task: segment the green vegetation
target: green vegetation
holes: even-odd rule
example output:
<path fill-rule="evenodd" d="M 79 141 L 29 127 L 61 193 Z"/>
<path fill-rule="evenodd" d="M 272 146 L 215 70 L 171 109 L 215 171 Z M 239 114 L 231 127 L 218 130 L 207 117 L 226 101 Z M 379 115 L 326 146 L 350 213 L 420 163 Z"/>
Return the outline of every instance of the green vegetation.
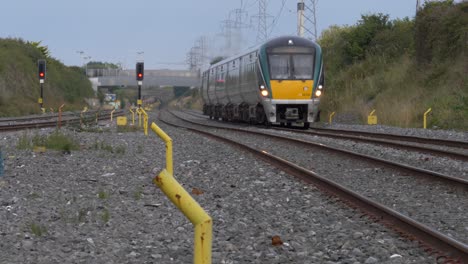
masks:
<path fill-rule="evenodd" d="M 173 87 L 174 91 L 174 96 L 177 98 L 181 96 L 186 93 L 186 92 L 190 90 L 190 87 L 182 86 L 175 86 Z"/>
<path fill-rule="evenodd" d="M 200 94 L 200 89 L 192 89 L 188 90 L 182 95 L 174 100 L 170 105 L 175 106 L 181 106 L 184 108 L 200 110 L 204 109 L 203 108 L 203 101 Z"/>
<path fill-rule="evenodd" d="M 107 194 L 106 191 L 102 190 L 100 190 L 98 194 L 99 199 L 107 199 L 109 196 L 108 192 Z"/>
<path fill-rule="evenodd" d="M 141 199 L 143 195 L 143 189 L 144 188 L 140 187 L 135 191 L 134 196 L 135 200 L 141 200 Z"/>
<path fill-rule="evenodd" d="M 112 63 L 97 61 L 91 61 L 87 63 L 87 68 L 90 69 L 118 69 L 120 68 L 119 65 Z"/>
<path fill-rule="evenodd" d="M 101 216 L 102 221 L 106 223 L 108 223 L 110 219 L 110 213 L 108 209 L 106 208 L 105 208 L 102 215 Z"/>
<path fill-rule="evenodd" d="M 432 112 L 428 119 L 429 127 L 468 129 L 468 48 L 466 44 L 468 40 L 468 2 L 456 4 L 449 0 L 427 2 L 414 20 L 404 19 L 390 20 L 388 16 L 382 14 L 364 15 L 356 25 L 342 27 L 334 26 L 324 31 L 319 41 L 324 53 L 324 62 L 326 66 L 326 91 L 322 101 L 322 113 L 325 117 L 331 112 L 356 114 L 364 122 L 372 109 L 377 109 L 379 124 L 391 125 L 403 127 L 422 127 L 422 115 L 431 106 Z"/>
<path fill-rule="evenodd" d="M 79 145 L 75 141 L 74 139 L 64 134 L 57 130 L 52 133 L 53 134 L 48 135 L 44 135 L 34 134 L 33 136 L 29 136 L 26 132 L 21 135 L 18 140 L 17 149 L 27 149 L 31 150 L 35 147 L 45 146 L 47 149 L 51 149 L 56 150 L 68 152 L 79 149 Z"/>
<path fill-rule="evenodd" d="M 51 107 L 56 109 L 63 103 L 65 103 L 64 111 L 73 110 L 81 108 L 84 103 L 85 98 L 94 96 L 91 84 L 83 73 L 82 69 L 78 67 L 67 67 L 58 60 L 51 57 L 48 48 L 44 46 L 39 42 L 26 42 L 21 39 L 4 39 L 0 38 L 0 116 L 16 116 L 37 113 L 41 112 L 40 111 L 37 101 L 40 95 L 40 88 L 37 75 L 37 63 L 38 59 L 46 59 L 47 63 L 47 71 L 46 82 L 44 85 L 44 106 L 48 109 Z"/>
<path fill-rule="evenodd" d="M 130 132 L 136 132 L 141 130 L 141 128 L 140 128 L 136 125 L 128 125 L 124 126 L 117 126 L 117 132 L 121 133 Z M 136 114 L 136 119 L 138 118 Z M 131 123 L 131 118 L 130 121 Z"/>
<path fill-rule="evenodd" d="M 47 233 L 47 231 L 46 227 L 40 225 L 35 223 L 32 223 L 30 226 L 31 233 L 38 237 L 39 237 Z"/>
<path fill-rule="evenodd" d="M 95 150 L 103 150 L 112 153 L 120 154 L 121 155 L 125 154 L 126 150 L 126 147 L 122 145 L 114 147 L 105 143 L 104 141 L 96 141 L 92 146 L 91 148 Z"/>

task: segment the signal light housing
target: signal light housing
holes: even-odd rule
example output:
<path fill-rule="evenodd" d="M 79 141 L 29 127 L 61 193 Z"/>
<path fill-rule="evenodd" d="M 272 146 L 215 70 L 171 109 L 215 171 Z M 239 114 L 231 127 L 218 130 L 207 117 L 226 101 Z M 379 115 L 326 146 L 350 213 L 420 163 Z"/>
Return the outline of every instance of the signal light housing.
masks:
<path fill-rule="evenodd" d="M 44 60 L 38 60 L 38 74 L 39 80 L 45 80 L 46 76 L 46 61 Z"/>
<path fill-rule="evenodd" d="M 144 78 L 144 63 L 142 62 L 138 62 L 136 65 L 136 80 L 138 81 L 142 81 Z"/>

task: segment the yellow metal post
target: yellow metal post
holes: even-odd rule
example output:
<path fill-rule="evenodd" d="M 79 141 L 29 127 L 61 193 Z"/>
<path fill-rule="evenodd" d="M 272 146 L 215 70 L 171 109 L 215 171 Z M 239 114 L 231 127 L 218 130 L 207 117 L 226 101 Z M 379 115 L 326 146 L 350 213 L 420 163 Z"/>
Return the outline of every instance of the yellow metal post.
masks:
<path fill-rule="evenodd" d="M 132 125 L 136 124 L 135 123 L 135 115 L 134 111 L 130 108 L 129 109 L 132 114 Z"/>
<path fill-rule="evenodd" d="M 111 112 L 111 123 L 113 120 L 113 114 L 115 111 L 115 110 L 114 108 Z"/>
<path fill-rule="evenodd" d="M 332 112 L 329 116 L 329 124 L 333 123 L 332 122 L 332 119 L 335 114 L 335 112 Z"/>
<path fill-rule="evenodd" d="M 165 141 L 166 145 L 166 169 L 160 172 L 160 174 L 154 178 L 154 182 L 166 195 L 183 213 L 192 223 L 195 227 L 194 244 L 194 253 L 193 264 L 211 264 L 212 232 L 212 219 L 194 199 L 190 195 L 176 180 L 173 176 L 172 157 L 172 139 L 154 123 L 152 123 L 151 128 L 159 137 Z"/>
<path fill-rule="evenodd" d="M 424 113 L 424 117 L 423 124 L 425 130 L 427 126 L 426 127 L 427 123 L 427 116 L 431 111 L 433 109 L 430 108 Z"/>
<path fill-rule="evenodd" d="M 169 173 L 173 175 L 173 171 L 172 152 L 172 139 L 161 129 L 153 122 L 151 126 L 151 128 L 166 144 L 166 168 Z"/>
<path fill-rule="evenodd" d="M 147 137 L 148 133 L 148 115 L 144 109 L 142 108 L 140 108 L 140 112 L 143 114 L 144 118 L 143 123 L 144 133 Z"/>
<path fill-rule="evenodd" d="M 142 108 L 137 108 L 136 112 L 138 113 L 139 119 L 139 127 L 141 127 L 141 123 L 142 119 L 141 121 L 142 111 L 141 112 Z"/>
<path fill-rule="evenodd" d="M 81 112 L 80 117 L 81 117 L 80 120 L 80 125 L 82 125 L 83 121 L 83 113 L 87 112 L 88 108 L 85 106 Z"/>
<path fill-rule="evenodd" d="M 368 123 L 369 125 L 373 125 L 377 124 L 377 116 L 375 115 L 374 114 L 376 110 L 374 109 L 368 116 Z"/>
<path fill-rule="evenodd" d="M 65 105 L 66 104 L 62 104 L 59 108 L 58 123 L 58 127 L 61 128 L 62 114 L 62 109 Z"/>

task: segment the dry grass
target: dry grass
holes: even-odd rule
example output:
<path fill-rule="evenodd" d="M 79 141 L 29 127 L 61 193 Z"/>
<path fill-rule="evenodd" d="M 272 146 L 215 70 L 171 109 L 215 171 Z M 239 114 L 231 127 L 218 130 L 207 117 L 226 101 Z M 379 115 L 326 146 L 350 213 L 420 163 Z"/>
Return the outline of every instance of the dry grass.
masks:
<path fill-rule="evenodd" d="M 423 114 L 428 108 L 432 108 L 432 112 L 428 118 L 428 126 L 468 130 L 468 85 L 467 77 L 463 74 L 466 63 L 461 60 L 447 65 L 439 65 L 424 71 L 419 71 L 417 67 L 408 56 L 403 56 L 391 64 L 380 64 L 386 62 L 373 59 L 356 64 L 345 71 L 339 73 L 327 88 L 325 96 L 322 101 L 322 112 L 354 113 L 359 115 L 363 123 L 367 123 L 367 116 L 374 108 L 378 117 L 378 123 L 388 125 L 403 127 L 423 127 Z"/>

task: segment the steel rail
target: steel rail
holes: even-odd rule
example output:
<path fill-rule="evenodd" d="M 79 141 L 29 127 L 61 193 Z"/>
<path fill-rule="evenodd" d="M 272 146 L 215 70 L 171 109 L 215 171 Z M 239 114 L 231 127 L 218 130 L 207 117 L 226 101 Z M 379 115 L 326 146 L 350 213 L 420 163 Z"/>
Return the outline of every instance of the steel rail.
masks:
<path fill-rule="evenodd" d="M 325 132 L 305 131 L 295 130 L 296 129 L 279 128 L 275 127 L 274 130 L 285 131 L 301 134 L 313 135 L 332 138 L 343 139 L 375 144 L 388 146 L 395 147 L 402 149 L 412 150 L 435 155 L 439 156 L 448 157 L 459 160 L 464 161 L 468 161 L 468 154 L 452 151 L 420 146 L 417 145 L 400 143 L 383 139 L 358 136 L 331 133 Z"/>
<path fill-rule="evenodd" d="M 26 117 L 3 118 L 0 118 L 0 123 L 9 122 L 18 122 L 29 121 L 47 119 L 51 119 L 56 118 L 58 117 L 58 113 L 52 113 L 54 114 L 46 115 L 41 115 Z M 61 114 L 63 115 L 61 116 L 74 116 L 78 114 L 76 113 L 70 112 L 66 112 Z M 94 110 L 86 112 L 86 114 L 90 115 L 94 114 L 98 111 L 97 110 Z M 105 110 L 101 112 L 106 115 L 108 111 L 110 114 L 109 110 Z"/>
<path fill-rule="evenodd" d="M 282 136 L 269 134 L 260 132 L 236 128 L 224 127 L 202 124 L 188 120 L 178 116 L 174 113 L 170 111 L 167 111 L 174 116 L 186 122 L 201 126 L 210 127 L 212 128 L 229 130 L 247 133 L 255 135 L 265 136 L 270 137 L 284 141 L 288 142 L 292 142 L 304 146 L 315 147 L 324 149 L 332 151 L 340 154 L 344 154 L 356 158 L 365 159 L 370 161 L 375 162 L 401 170 L 404 170 L 415 173 L 418 175 L 428 177 L 432 180 L 437 180 L 441 181 L 464 188 L 468 188 L 468 180 L 457 177 L 451 176 L 428 170 L 416 167 L 401 163 L 391 161 L 367 155 L 345 150 L 330 146 L 320 143 L 316 143 L 303 140 L 290 138 Z"/>
<path fill-rule="evenodd" d="M 468 149 L 468 142 L 442 139 L 431 138 L 411 136 L 407 136 L 394 134 L 376 133 L 372 132 L 364 131 L 333 129 L 321 128 L 310 128 L 310 130 L 321 131 L 325 131 L 331 133 L 335 133 L 339 134 L 339 133 L 358 136 L 362 136 L 364 135 L 369 137 L 389 139 L 392 140 L 405 141 L 418 143 L 423 144 L 439 145 L 440 146 L 453 147 L 457 148 Z"/>
<path fill-rule="evenodd" d="M 160 119 L 163 122 L 172 126 L 186 129 L 229 144 L 248 152 L 274 166 L 309 183 L 311 183 L 327 193 L 339 198 L 345 203 L 352 207 L 356 207 L 370 216 L 370 218 L 387 226 L 400 233 L 408 234 L 407 238 L 411 240 L 415 239 L 421 242 L 421 246 L 425 247 L 429 251 L 439 254 L 439 258 L 446 258 L 446 261 L 454 261 L 460 262 L 468 259 L 468 246 L 462 243 L 404 215 L 390 208 L 369 199 L 341 185 L 302 167 L 264 151 L 258 150 L 235 141 L 201 130 L 179 125 Z M 436 253 L 433 249 L 437 249 Z"/>
<path fill-rule="evenodd" d="M 0 125 L 0 132 L 23 130 L 24 129 L 35 129 L 40 128 L 53 127 L 57 126 L 58 122 L 59 121 L 47 121 L 43 122 L 29 123 L 11 124 L 5 125 Z M 75 124 L 80 122 L 80 117 L 75 117 L 77 118 L 69 118 L 61 121 L 65 124 Z M 98 116 L 98 120 L 110 119 L 110 113 L 107 113 L 102 115 Z M 122 111 L 113 115 L 118 116 L 122 115 L 125 113 Z M 87 118 L 93 117 L 92 114 L 88 115 L 84 117 Z"/>
<path fill-rule="evenodd" d="M 359 136 L 348 135 L 337 133 L 321 132 L 313 131 L 313 127 L 311 130 L 302 130 L 286 128 L 278 127 L 272 127 L 272 129 L 281 131 L 285 131 L 300 134 L 313 135 L 331 138 L 350 140 L 375 144 L 387 146 L 396 147 L 400 149 L 404 149 L 426 153 L 456 159 L 463 161 L 468 161 L 468 154 L 461 153 L 456 151 L 444 150 L 434 148 L 396 142 L 378 138 L 374 138 Z M 184 113 L 198 117 L 202 117 L 199 114 L 187 111 L 183 111 Z"/>

